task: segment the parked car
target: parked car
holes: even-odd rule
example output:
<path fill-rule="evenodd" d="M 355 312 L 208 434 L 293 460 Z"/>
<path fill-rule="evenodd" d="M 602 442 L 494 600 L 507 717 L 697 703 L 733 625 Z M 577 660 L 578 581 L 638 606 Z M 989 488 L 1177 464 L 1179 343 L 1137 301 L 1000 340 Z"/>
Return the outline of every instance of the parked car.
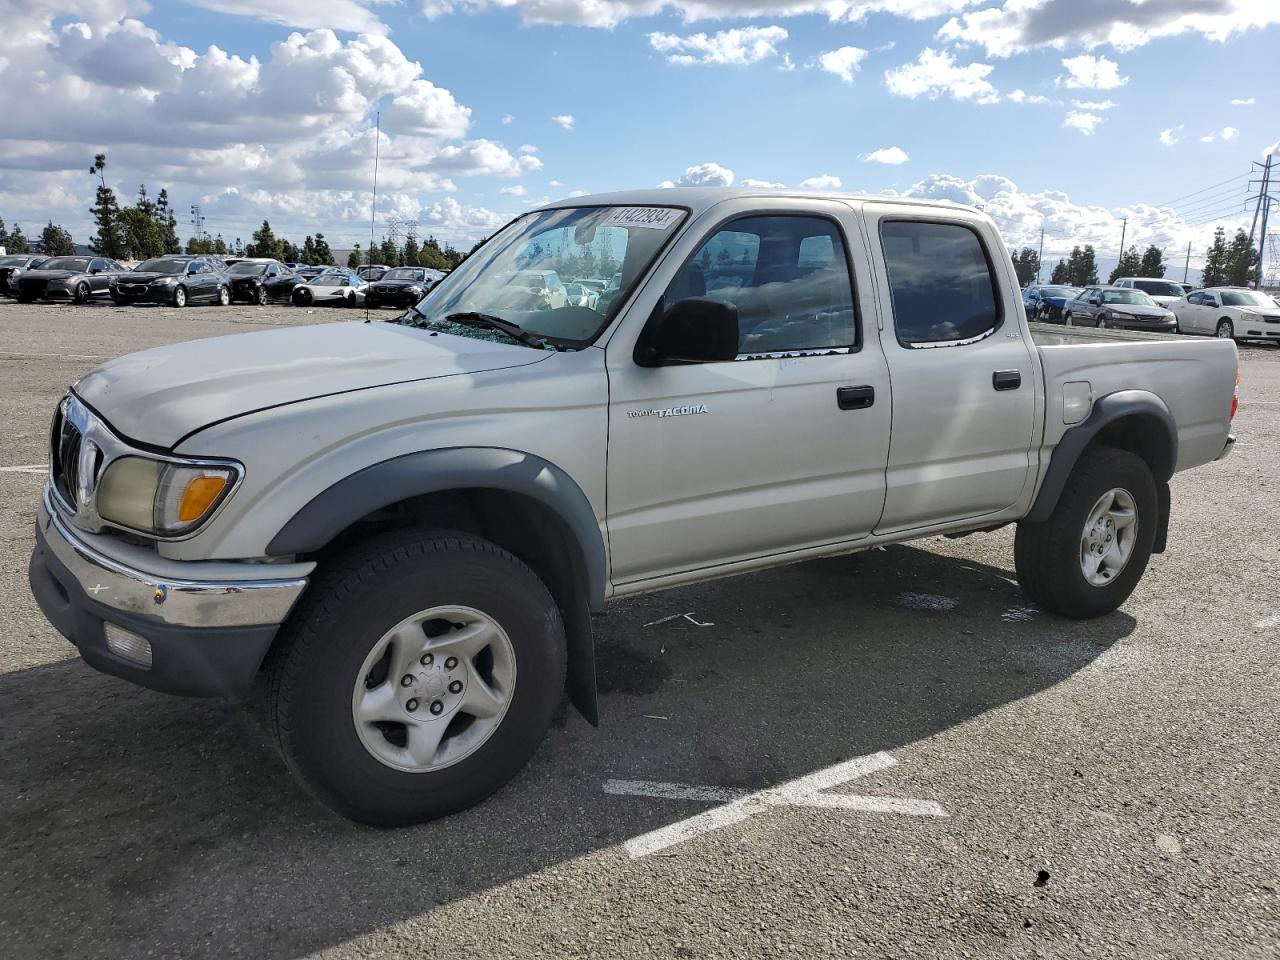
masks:
<path fill-rule="evenodd" d="M 17 282 L 19 278 L 25 271 L 38 268 L 47 258 L 41 255 L 9 255 L 0 257 L 0 295 L 13 297 L 17 296 Z"/>
<path fill-rule="evenodd" d="M 420 301 L 432 287 L 442 279 L 444 274 L 437 270 L 419 267 L 401 267 L 388 270 L 375 282 L 369 284 L 365 289 L 365 303 L 371 309 L 377 309 L 385 305 L 404 308 L 414 305 Z"/>
<path fill-rule="evenodd" d="M 310 279 L 320 275 L 323 273 L 335 268 L 331 266 L 313 265 L 303 265 L 296 270 L 297 274 L 305 279 Z"/>
<path fill-rule="evenodd" d="M 233 301 L 241 300 L 252 303 L 265 304 L 271 301 L 288 301 L 294 288 L 305 279 L 284 264 L 271 259 L 246 259 L 231 266 L 228 271 L 231 284 L 231 296 Z"/>
<path fill-rule="evenodd" d="M 299 306 L 322 305 L 355 307 L 364 304 L 366 282 L 354 271 L 333 269 L 294 287 L 291 296 L 292 303 Z"/>
<path fill-rule="evenodd" d="M 63 256 L 46 259 L 37 269 L 26 269 L 18 276 L 16 298 L 22 302 L 30 302 L 38 299 L 82 303 L 108 295 L 110 284 L 114 277 L 127 272 L 126 268 L 114 260 L 98 257 Z"/>
<path fill-rule="evenodd" d="M 372 282 L 381 278 L 391 267 L 384 265 L 366 265 L 357 268 L 358 275 L 367 282 Z"/>
<path fill-rule="evenodd" d="M 569 305 L 586 307 L 595 310 L 599 299 L 599 292 L 579 282 L 564 283 L 566 300 Z"/>
<path fill-rule="evenodd" d="M 512 272 L 505 282 L 501 306 L 510 309 L 524 310 L 543 309 L 557 309 L 568 304 L 565 288 L 556 271 L 536 269 L 521 269 Z"/>
<path fill-rule="evenodd" d="M 1167 538 L 1171 475 L 1227 456 L 1237 398 L 1238 355 L 1233 342 L 1032 329 L 1017 306 L 1014 268 L 994 220 L 973 208 L 871 196 L 853 202 L 801 193 L 688 188 L 578 199 L 524 213 L 396 322 L 297 326 L 160 347 L 86 372 L 59 403 L 52 429 L 51 475 L 38 502 L 30 581 L 42 611 L 94 667 L 145 686 L 185 694 L 241 695 L 266 671 L 264 711 L 287 765 L 323 803 L 360 822 L 397 826 L 442 816 L 479 802 L 515 775 L 538 748 L 566 691 L 592 722 L 598 720 L 591 615 L 609 600 L 802 560 L 1017 523 L 1013 562 L 1023 591 L 1047 612 L 1073 618 L 1101 617 L 1124 603 Z M 498 306 L 523 260 L 568 238 L 586 250 L 599 235 L 627 266 L 611 313 L 572 306 L 506 314 Z M 709 290 L 700 264 L 730 244 L 749 250 L 750 283 Z M 50 709 L 72 709 L 94 693 L 49 691 Z"/>
<path fill-rule="evenodd" d="M 1161 332 L 1177 332 L 1177 322 L 1172 311 L 1157 304 L 1151 297 L 1139 290 L 1110 286 L 1087 287 L 1064 307 L 1064 323 L 1068 325 L 1091 326 L 1107 329 L 1143 330 Z"/>
<path fill-rule="evenodd" d="M 1195 285 L 1184 282 L 1177 282 L 1177 285 L 1184 291 L 1184 295 L 1192 292 L 1197 289 Z"/>
<path fill-rule="evenodd" d="M 1116 280 L 1113 285 L 1119 287 L 1141 290 L 1160 306 L 1170 308 L 1173 303 L 1184 298 L 1186 294 L 1181 284 L 1168 280 L 1152 278 L 1124 277 Z"/>
<path fill-rule="evenodd" d="M 1243 288 L 1214 287 L 1193 292 L 1173 306 L 1180 328 L 1183 333 L 1210 335 L 1226 339 L 1280 342 L 1280 308 L 1272 298 L 1260 292 Z"/>
<path fill-rule="evenodd" d="M 111 298 L 118 304 L 165 304 L 181 308 L 189 303 L 206 302 L 227 305 L 231 303 L 231 280 L 222 261 L 210 256 L 167 255 L 142 262 L 133 271 L 115 278 L 110 287 Z"/>
<path fill-rule="evenodd" d="M 1063 321 L 1065 304 L 1079 295 L 1083 288 L 1065 285 L 1046 284 L 1029 286 L 1022 294 L 1027 317 L 1032 320 L 1061 323 Z"/>

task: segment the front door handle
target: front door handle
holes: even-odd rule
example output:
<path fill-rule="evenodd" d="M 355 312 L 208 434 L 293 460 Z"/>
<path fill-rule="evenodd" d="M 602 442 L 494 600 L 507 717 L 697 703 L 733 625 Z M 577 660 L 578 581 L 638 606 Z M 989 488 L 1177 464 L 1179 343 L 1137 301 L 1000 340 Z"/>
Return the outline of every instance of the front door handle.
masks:
<path fill-rule="evenodd" d="M 1001 391 L 1018 389 L 1021 384 L 1021 372 L 1015 369 L 1013 370 L 1003 370 L 994 372 L 992 378 L 994 390 Z"/>
<path fill-rule="evenodd" d="M 874 387 L 869 385 L 839 387 L 837 391 L 837 402 L 840 410 L 854 410 L 870 408 L 874 403 L 875 397 Z"/>

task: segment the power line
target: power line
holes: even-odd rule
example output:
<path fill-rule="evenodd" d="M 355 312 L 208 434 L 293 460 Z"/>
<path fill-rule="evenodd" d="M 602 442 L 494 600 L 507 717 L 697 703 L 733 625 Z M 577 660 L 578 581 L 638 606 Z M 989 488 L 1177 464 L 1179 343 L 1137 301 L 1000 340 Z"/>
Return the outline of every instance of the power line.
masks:
<path fill-rule="evenodd" d="M 1154 206 L 1161 207 L 1168 207 L 1182 201 L 1199 195 L 1215 188 L 1247 177 L 1251 175 L 1252 171 L 1237 175 L 1228 179 L 1193 192 L 1177 197 L 1165 202 L 1154 204 Z"/>

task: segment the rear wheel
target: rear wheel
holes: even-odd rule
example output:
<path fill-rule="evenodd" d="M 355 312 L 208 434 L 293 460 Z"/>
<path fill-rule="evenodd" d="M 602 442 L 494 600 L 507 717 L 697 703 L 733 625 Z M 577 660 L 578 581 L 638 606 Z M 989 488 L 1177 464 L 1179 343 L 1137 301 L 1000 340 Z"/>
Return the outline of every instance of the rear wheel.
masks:
<path fill-rule="evenodd" d="M 1098 445 L 1083 452 L 1050 518 L 1042 523 L 1019 522 L 1015 540 L 1015 561 L 1018 580 L 1026 594 L 1047 610 L 1074 619 L 1089 619 L 1116 610 L 1132 593 L 1148 564 L 1158 524 L 1158 502 L 1155 481 L 1145 461 L 1129 451 Z"/>
<path fill-rule="evenodd" d="M 178 286 L 173 293 L 172 305 L 177 308 L 182 308 L 186 306 L 187 302 L 187 292 L 184 286 Z"/>
<path fill-rule="evenodd" d="M 1072 313 L 1068 312 L 1064 314 L 1064 324 L 1067 326 L 1074 326 L 1073 318 Z"/>
<path fill-rule="evenodd" d="M 1228 319 L 1224 318 L 1218 322 L 1216 329 L 1216 337 L 1224 339 L 1234 339 L 1234 331 L 1232 322 Z"/>
<path fill-rule="evenodd" d="M 336 561 L 314 584 L 285 628 L 267 666 L 268 712 L 274 734 L 289 767 L 321 802 L 352 819 L 375 825 L 396 826 L 425 821 L 472 806 L 503 785 L 525 765 L 544 737 L 563 691 L 566 658 L 564 631 L 556 605 L 538 577 L 518 559 L 490 542 L 463 535 L 408 531 L 377 538 Z"/>

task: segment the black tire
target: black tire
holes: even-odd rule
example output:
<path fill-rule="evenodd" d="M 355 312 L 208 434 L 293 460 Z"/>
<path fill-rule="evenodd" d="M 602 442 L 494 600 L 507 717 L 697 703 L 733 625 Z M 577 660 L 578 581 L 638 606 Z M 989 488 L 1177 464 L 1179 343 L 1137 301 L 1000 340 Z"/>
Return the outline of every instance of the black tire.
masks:
<path fill-rule="evenodd" d="M 1024 592 L 1046 610 L 1073 619 L 1091 619 L 1114 611 L 1130 596 L 1143 574 L 1150 558 L 1158 521 L 1158 502 L 1155 481 L 1146 462 L 1131 452 L 1101 445 L 1090 447 L 1081 455 L 1050 518 L 1043 523 L 1019 522 L 1015 540 L 1015 563 L 1018 580 Z M 1104 494 L 1114 488 L 1126 489 L 1134 498 L 1137 516 L 1137 531 L 1132 554 L 1122 570 L 1105 586 L 1094 586 L 1085 577 L 1080 561 L 1081 539 L 1090 512 Z"/>
<path fill-rule="evenodd" d="M 29 304 L 34 301 L 34 297 L 19 294 L 16 297 L 17 302 L 24 304 Z"/>
<path fill-rule="evenodd" d="M 1110 329 L 1110 327 L 1108 319 L 1104 317 L 1099 317 L 1096 322 L 1096 326 L 1100 329 Z"/>
<path fill-rule="evenodd" d="M 226 285 L 221 285 L 218 290 L 217 299 L 218 306 L 229 306 L 232 301 L 230 289 Z"/>
<path fill-rule="evenodd" d="M 177 308 L 183 308 L 189 303 L 187 292 L 184 286 L 179 285 L 174 291 L 171 305 Z"/>
<path fill-rule="evenodd" d="M 304 289 L 294 290 L 291 298 L 294 304 L 300 306 L 308 306 L 312 304 L 314 298 L 310 290 Z"/>
<path fill-rule="evenodd" d="M 258 287 L 255 295 L 254 300 L 258 305 L 266 305 L 268 301 L 268 295 L 265 287 Z"/>
<path fill-rule="evenodd" d="M 77 304 L 86 304 L 90 299 L 92 294 L 88 283 L 82 281 L 76 286 L 74 294 L 74 302 Z"/>
<path fill-rule="evenodd" d="M 381 303 L 372 297 L 366 296 L 365 303 L 366 308 L 370 310 L 377 310 L 381 308 Z"/>
<path fill-rule="evenodd" d="M 1069 312 L 1065 312 L 1063 316 L 1063 321 L 1064 325 L 1069 326 L 1074 326 L 1073 315 Z"/>
<path fill-rule="evenodd" d="M 565 634 L 558 610 L 542 581 L 519 559 L 488 541 L 461 534 L 410 530 L 378 537 L 333 560 L 315 580 L 274 646 L 266 670 L 266 705 L 270 726 L 288 766 L 321 803 L 354 820 L 376 826 L 402 826 L 426 821 L 470 807 L 500 788 L 525 766 L 542 741 L 563 695 L 566 665 Z M 514 646 L 517 677 L 505 715 L 486 741 L 452 765 L 422 773 L 405 772 L 383 764 L 361 742 L 352 717 L 352 696 L 364 659 L 389 629 L 419 611 L 446 604 L 470 606 L 500 623 Z"/>

